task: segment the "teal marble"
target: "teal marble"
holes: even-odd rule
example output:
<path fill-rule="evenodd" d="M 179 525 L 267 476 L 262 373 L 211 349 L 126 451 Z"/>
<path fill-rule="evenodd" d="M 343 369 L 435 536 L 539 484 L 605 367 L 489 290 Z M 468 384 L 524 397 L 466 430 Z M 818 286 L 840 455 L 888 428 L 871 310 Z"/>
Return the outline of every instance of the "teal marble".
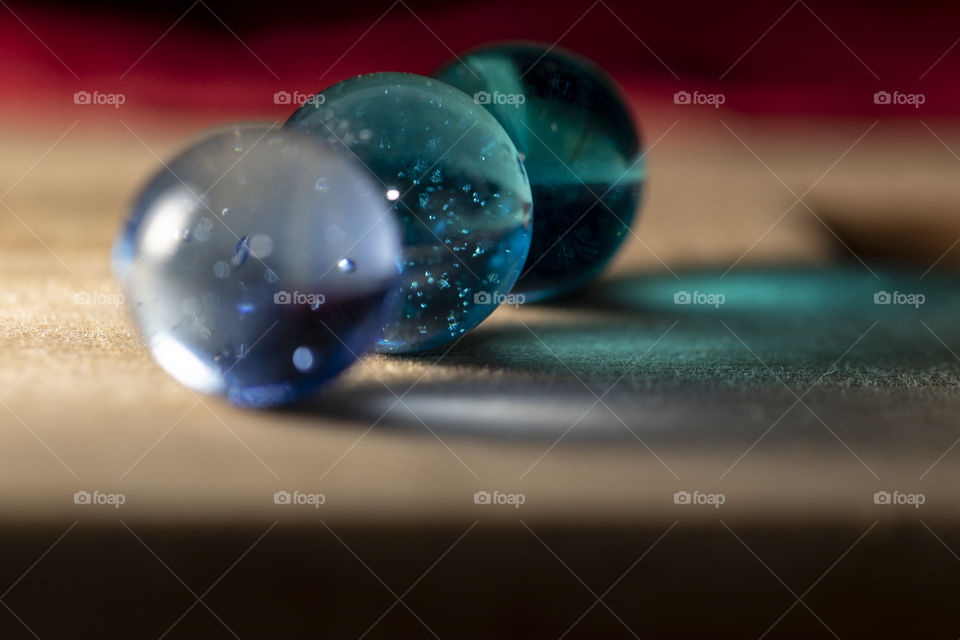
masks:
<path fill-rule="evenodd" d="M 378 178 L 399 219 L 403 233 L 402 281 L 395 291 L 395 314 L 384 326 L 376 349 L 385 352 L 412 352 L 441 346 L 456 339 L 485 319 L 513 288 L 527 257 L 531 241 L 532 193 L 515 144 L 494 117 L 468 95 L 438 80 L 412 74 L 378 73 L 352 78 L 325 89 L 297 110 L 284 126 L 309 133 L 329 144 L 347 148 Z"/>
<path fill-rule="evenodd" d="M 601 273 L 629 233 L 643 193 L 645 173 L 640 137 L 626 100 L 614 81 L 594 63 L 572 52 L 534 43 L 506 43 L 480 47 L 446 63 L 432 75 L 462 90 L 489 111 L 503 125 L 521 153 L 531 184 L 536 215 L 529 258 L 514 290 L 530 301 L 558 297 L 584 287 Z"/>

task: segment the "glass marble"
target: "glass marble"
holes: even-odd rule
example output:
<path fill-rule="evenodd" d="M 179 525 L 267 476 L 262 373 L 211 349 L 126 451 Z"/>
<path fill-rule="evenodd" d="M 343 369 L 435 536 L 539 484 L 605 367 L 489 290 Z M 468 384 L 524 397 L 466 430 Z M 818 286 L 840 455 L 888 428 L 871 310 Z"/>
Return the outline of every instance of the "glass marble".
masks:
<path fill-rule="evenodd" d="M 359 163 L 303 134 L 251 125 L 219 131 L 194 144 L 158 171 L 136 199 L 130 216 L 114 246 L 113 266 L 142 337 L 161 367 L 183 384 L 200 392 L 220 394 L 239 406 L 262 407 L 284 404 L 311 392 L 343 370 L 373 343 L 389 310 L 390 295 L 399 280 L 401 253 L 399 225 L 379 183 Z"/>
<path fill-rule="evenodd" d="M 514 290 L 530 301 L 562 296 L 584 286 L 599 275 L 627 236 L 642 196 L 645 174 L 640 137 L 625 99 L 613 80 L 592 62 L 569 51 L 533 43 L 503 43 L 479 48 L 445 64 L 432 75 L 468 93 L 503 125 L 521 153 L 531 184 L 536 215 L 529 258 Z"/>
<path fill-rule="evenodd" d="M 395 292 L 396 312 L 384 327 L 376 349 L 385 352 L 410 352 L 436 347 L 456 339 L 486 318 L 514 285 L 527 256 L 531 238 L 532 197 L 529 183 L 514 143 L 497 121 L 470 97 L 440 81 L 412 74 L 380 73 L 356 77 L 327 88 L 292 114 L 285 127 L 308 132 L 328 143 L 348 148 L 376 175 L 402 226 L 404 258 L 402 280 Z"/>

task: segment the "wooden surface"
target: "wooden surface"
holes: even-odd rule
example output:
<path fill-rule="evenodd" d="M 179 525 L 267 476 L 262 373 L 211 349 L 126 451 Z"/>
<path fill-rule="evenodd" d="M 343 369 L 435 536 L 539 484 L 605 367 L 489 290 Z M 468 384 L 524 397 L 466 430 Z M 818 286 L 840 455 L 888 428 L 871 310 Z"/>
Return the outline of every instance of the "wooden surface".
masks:
<path fill-rule="evenodd" d="M 330 531 L 353 530 L 365 557 L 384 545 L 421 567 L 398 568 L 397 595 L 464 533 L 464 557 L 451 551 L 446 576 L 473 584 L 461 598 L 529 597 L 530 608 L 547 611 L 552 598 L 565 606 L 538 631 L 555 638 L 593 599 L 553 555 L 552 544 L 563 546 L 578 577 L 601 565 L 600 592 L 665 532 L 664 552 L 647 578 L 621 594 L 623 617 L 639 616 L 654 629 L 708 633 L 707 619 L 685 617 L 679 605 L 639 613 L 632 598 L 677 596 L 672 574 L 725 626 L 757 637 L 794 599 L 770 596 L 782 572 L 798 596 L 852 546 L 847 577 L 823 584 L 834 599 L 868 576 L 873 562 L 912 568 L 902 584 L 885 575 L 885 610 L 868 618 L 865 606 L 831 610 L 824 626 L 804 610 L 792 633 L 863 635 L 910 621 L 898 602 L 939 632 L 952 614 L 942 599 L 960 575 L 958 518 L 960 344 L 952 253 L 923 274 L 960 236 L 960 158 L 960 127 L 944 121 L 767 121 L 681 108 L 644 112 L 651 187 L 635 231 L 605 279 L 584 295 L 558 304 L 502 309 L 453 348 L 417 357 L 368 356 L 319 397 L 290 410 L 250 413 L 195 395 L 168 378 L 141 348 L 121 307 L 77 304 L 77 293 L 116 294 L 108 269 L 109 247 L 135 188 L 205 120 L 198 117 L 163 123 L 144 115 L 0 126 L 0 512 L 4 529 L 3 574 L 11 584 L 66 530 L 60 549 L 41 564 L 61 565 L 76 580 L 97 568 L 81 558 L 116 544 L 135 555 L 156 543 L 194 589 L 214 581 L 260 534 L 283 564 L 269 577 L 265 558 L 251 553 L 250 585 L 313 584 L 295 564 L 317 534 L 325 536 L 332 574 L 357 559 Z M 41 572 L 10 591 L 11 607 L 49 638 L 69 633 L 66 620 L 47 616 L 30 594 L 57 581 Z M 168 599 L 169 573 L 137 573 L 119 550 L 103 570 L 116 584 L 84 593 L 89 599 L 124 597 L 120 584 L 138 584 Z M 927 304 L 916 310 L 873 306 L 872 293 L 886 288 L 927 293 Z M 457 606 L 441 604 L 449 587 L 440 579 L 425 590 L 436 622 L 454 630 Z M 672 304 L 678 290 L 723 291 L 729 300 L 720 310 Z M 327 501 L 318 508 L 273 503 L 275 491 L 322 493 Z M 724 494 L 721 508 L 674 504 L 676 491 Z M 921 508 L 874 504 L 876 491 L 924 494 Z M 122 507 L 73 504 L 76 491 L 124 494 Z M 476 491 L 523 493 L 523 506 L 476 505 Z M 356 637 L 375 614 L 329 619 L 327 629 Z M 234 599 L 231 623 L 257 638 L 269 625 L 247 617 Z M 476 625 L 474 636 L 530 627 L 508 618 Z M 615 616 L 582 626 L 579 633 L 626 633 Z M 425 632 L 410 616 L 379 629 L 400 637 Z M 883 255 L 852 257 L 841 241 L 871 249 L 894 228 Z M 176 616 L 140 618 L 144 635 L 157 637 Z M 214 632 L 189 623 L 172 635 L 207 637 L 227 632 L 210 617 Z M 357 562 L 343 579 L 351 593 L 372 576 Z M 515 561 L 488 574 L 479 560 L 499 550 Z M 757 598 L 756 619 L 731 610 L 742 598 Z M 275 593 L 260 602 L 281 620 L 287 607 Z M 554 571 L 571 583 L 573 602 L 549 581 Z M 308 607 L 313 590 L 287 592 L 289 602 Z M 915 261 L 904 270 L 879 261 L 893 254 Z M 403 566 L 383 557 L 372 573 Z M 74 588 L 56 591 L 67 600 L 85 595 Z M 27 632 L 10 617 L 10 638 Z M 311 629 L 306 618 L 281 629 Z M 100 621 L 105 636 L 123 627 Z"/>

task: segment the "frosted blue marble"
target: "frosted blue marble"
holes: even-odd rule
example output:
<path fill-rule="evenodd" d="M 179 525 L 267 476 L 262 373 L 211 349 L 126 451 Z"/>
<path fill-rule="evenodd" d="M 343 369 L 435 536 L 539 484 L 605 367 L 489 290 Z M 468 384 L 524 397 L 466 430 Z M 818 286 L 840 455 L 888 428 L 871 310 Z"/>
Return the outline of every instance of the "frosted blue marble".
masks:
<path fill-rule="evenodd" d="M 532 187 L 536 215 L 529 258 L 515 289 L 530 301 L 557 297 L 583 287 L 601 273 L 628 234 L 640 202 L 645 176 L 640 138 L 625 99 L 613 80 L 593 63 L 571 52 L 534 43 L 507 43 L 482 47 L 450 61 L 434 73 L 435 77 L 463 90 L 486 108 L 504 127 L 522 154 Z"/>
<path fill-rule="evenodd" d="M 377 176 L 388 199 L 392 201 L 403 231 L 404 259 L 402 281 L 395 293 L 396 313 L 385 325 L 377 349 L 386 352 L 410 352 L 439 346 L 458 338 L 486 318 L 512 289 L 527 256 L 531 240 L 532 200 L 529 182 L 513 142 L 494 118 L 468 96 L 442 82 L 413 74 L 381 73 L 354 77 L 324 90 L 293 114 L 285 127 L 308 132 L 329 143 L 347 147 Z"/>
<path fill-rule="evenodd" d="M 157 362 L 180 383 L 202 392 L 220 394 L 241 406 L 264 407 L 290 402 L 314 390 L 350 365 L 375 339 L 389 310 L 389 296 L 398 282 L 401 254 L 399 225 L 380 185 L 355 159 L 320 145 L 315 139 L 298 133 L 250 126 L 214 133 L 178 155 L 153 177 L 136 200 L 126 225 L 114 246 L 113 271 L 121 281 L 136 324 Z"/>

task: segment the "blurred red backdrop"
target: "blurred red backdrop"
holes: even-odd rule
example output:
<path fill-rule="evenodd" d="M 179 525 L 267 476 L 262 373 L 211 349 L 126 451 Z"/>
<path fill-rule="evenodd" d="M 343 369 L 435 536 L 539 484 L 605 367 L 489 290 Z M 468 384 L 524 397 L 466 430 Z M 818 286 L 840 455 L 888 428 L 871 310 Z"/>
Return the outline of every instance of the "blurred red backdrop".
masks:
<path fill-rule="evenodd" d="M 356 2 L 345 5 L 302 4 L 284 0 L 258 4 L 190 0 L 180 3 L 129 5 L 107 2 L 84 4 L 0 2 L 0 84 L 6 109 L 42 117 L 47 110 L 71 106 L 76 90 L 124 94 L 127 108 L 162 111 L 201 110 L 237 117 L 252 115 L 283 117 L 290 109 L 273 101 L 275 91 L 310 93 L 354 74 L 383 70 L 427 73 L 454 53 L 493 40 L 524 38 L 559 44 L 588 56 L 610 71 L 636 99 L 645 102 L 669 101 L 678 90 L 721 91 L 727 96 L 724 108 L 754 113 L 846 115 L 917 115 L 913 106 L 874 105 L 873 94 L 881 90 L 925 94 L 924 114 L 949 115 L 960 114 L 960 46 L 960 5 L 946 3 L 836 2 L 793 0 L 728 4 L 701 1 L 643 2 L 608 0 L 509 2 Z"/>

